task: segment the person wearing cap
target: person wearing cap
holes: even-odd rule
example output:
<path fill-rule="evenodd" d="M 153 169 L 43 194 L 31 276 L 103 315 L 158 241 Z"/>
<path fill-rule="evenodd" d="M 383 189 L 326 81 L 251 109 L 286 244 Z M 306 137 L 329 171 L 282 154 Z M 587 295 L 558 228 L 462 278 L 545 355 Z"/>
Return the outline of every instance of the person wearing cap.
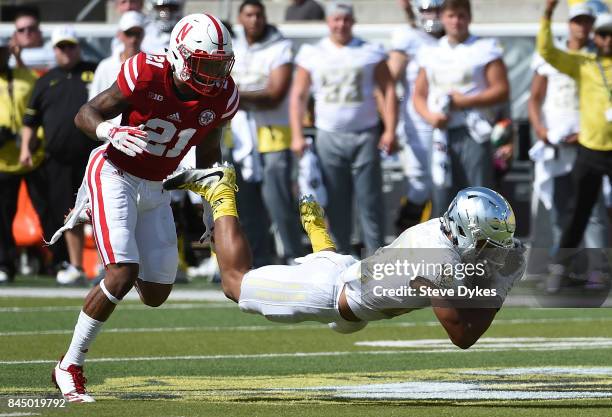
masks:
<path fill-rule="evenodd" d="M 594 24 L 594 41 L 596 48 L 595 53 L 581 52 L 566 52 L 556 47 L 553 40 L 551 25 L 551 19 L 558 0 L 547 0 L 537 40 L 537 52 L 553 67 L 574 79 L 578 87 L 579 102 L 581 113 L 577 147 L 577 155 L 572 172 L 574 190 L 568 222 L 564 225 L 560 240 L 560 247 L 550 267 L 552 280 L 562 280 L 567 274 L 567 268 L 572 259 L 573 249 L 579 246 L 601 190 L 603 177 L 612 177 L 612 15 L 606 13 L 598 15 Z"/>
<path fill-rule="evenodd" d="M 570 212 L 571 196 L 575 193 L 570 174 L 576 158 L 580 119 L 578 88 L 574 79 L 554 68 L 536 53 L 532 63 L 534 74 L 532 81 L 530 98 L 528 104 L 529 118 L 538 142 L 534 146 L 531 154 L 536 165 L 534 181 L 534 196 L 549 213 L 552 247 L 558 247 L 563 224 L 567 223 Z M 594 10 L 586 2 L 573 5 L 569 10 L 568 41 L 558 44 L 559 49 L 567 51 L 595 53 L 595 46 L 590 38 L 595 18 Z M 585 238 L 586 247 L 607 247 L 607 215 L 602 195 L 590 217 Z M 542 243 L 533 247 L 545 247 Z"/>
<path fill-rule="evenodd" d="M 292 150 L 300 157 L 307 146 L 302 129 L 302 122 L 311 89 L 314 95 L 316 136 L 315 149 L 319 157 L 328 197 L 327 213 L 330 221 L 332 234 L 341 253 L 351 253 L 353 196 L 357 202 L 364 243 L 367 252 L 372 252 L 384 243 L 381 153 L 394 153 L 397 146 L 396 131 L 398 112 L 398 104 L 393 80 L 386 62 L 387 55 L 381 47 L 353 36 L 352 28 L 355 22 L 352 4 L 344 2 L 328 3 L 326 20 L 330 34 L 315 44 L 304 44 L 295 58 L 296 68 L 290 98 L 290 124 L 292 135 Z M 382 99 L 382 123 L 385 129 L 381 132 L 375 90 L 380 92 Z"/>
<path fill-rule="evenodd" d="M 11 53 L 10 39 L 0 36 L 0 283 L 5 283 L 13 280 L 15 273 L 16 246 L 12 230 L 13 221 L 16 214 L 19 189 L 22 179 L 26 179 L 30 195 L 35 207 L 39 209 L 40 205 L 37 199 L 39 192 L 38 177 L 33 170 L 41 163 L 45 152 L 41 146 L 34 154 L 32 158 L 33 162 L 31 166 L 25 167 L 19 163 L 19 132 L 22 126 L 22 118 L 36 81 L 37 75 L 33 71 L 23 67 L 12 69 L 8 64 Z"/>
<path fill-rule="evenodd" d="M 138 11 L 134 11 L 130 10 L 123 13 L 119 21 L 118 27 L 117 38 L 121 41 L 123 48 L 113 51 L 112 55 L 102 60 L 97 67 L 89 91 L 89 99 L 94 97 L 111 86 L 116 79 L 122 65 L 125 60 L 139 53 L 144 34 L 144 29 L 146 22 L 145 15 Z M 118 117 L 120 122 L 120 115 Z"/>
<path fill-rule="evenodd" d="M 88 87 L 92 80 L 96 65 L 82 60 L 78 39 L 73 28 L 69 26 L 55 28 L 52 34 L 52 40 L 57 66 L 51 69 L 37 81 L 23 119 L 23 124 L 20 162 L 25 166 L 33 166 L 32 153 L 38 143 L 34 133 L 40 125 L 44 128 L 46 157 L 40 168 L 47 180 L 46 195 L 48 212 L 41 216 L 42 226 L 46 237 L 51 236 L 63 223 L 64 217 L 72 206 L 74 197 L 81 183 L 89 154 L 95 146 L 74 124 L 73 120 L 82 105 L 86 103 L 88 98 Z M 73 283 L 83 277 L 82 265 L 83 232 L 81 227 L 66 235 L 66 242 L 52 247 L 55 263 L 64 262 L 57 276 L 58 282 L 64 284 Z"/>

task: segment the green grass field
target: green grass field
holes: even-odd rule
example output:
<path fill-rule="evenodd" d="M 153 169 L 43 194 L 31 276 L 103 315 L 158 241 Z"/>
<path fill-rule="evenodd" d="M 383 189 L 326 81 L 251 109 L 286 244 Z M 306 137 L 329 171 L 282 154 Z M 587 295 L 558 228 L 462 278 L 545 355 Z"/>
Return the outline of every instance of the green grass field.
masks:
<path fill-rule="evenodd" d="M 96 404 L 72 405 L 62 408 L 8 408 L 9 399 L 60 398 L 49 380 L 52 366 L 68 345 L 81 302 L 76 299 L 0 298 L 0 416 L 35 415 L 141 416 L 333 416 L 572 416 L 612 416 L 612 309 L 544 309 L 504 308 L 484 338 L 466 352 L 452 346 L 430 310 L 423 310 L 389 321 L 372 324 L 354 335 L 338 335 L 319 324 L 277 325 L 259 317 L 245 314 L 230 302 L 171 302 L 156 310 L 133 302 L 124 302 L 115 312 L 92 348 L 85 368 L 90 392 L 97 400 Z"/>

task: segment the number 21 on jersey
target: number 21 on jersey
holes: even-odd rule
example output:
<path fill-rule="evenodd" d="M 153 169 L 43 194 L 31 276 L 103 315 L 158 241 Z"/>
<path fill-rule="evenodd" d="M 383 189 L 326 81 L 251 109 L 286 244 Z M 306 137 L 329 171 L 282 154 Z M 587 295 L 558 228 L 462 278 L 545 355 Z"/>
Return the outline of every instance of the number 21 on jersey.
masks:
<path fill-rule="evenodd" d="M 179 131 L 177 135 L 178 139 L 173 143 L 172 142 L 177 132 L 177 128 L 173 123 L 163 119 L 155 118 L 147 121 L 145 125 L 148 136 L 147 140 L 148 142 L 145 150 L 150 153 L 157 156 L 162 156 L 170 158 L 178 157 L 188 144 L 195 133 L 196 129 L 190 128 Z"/>

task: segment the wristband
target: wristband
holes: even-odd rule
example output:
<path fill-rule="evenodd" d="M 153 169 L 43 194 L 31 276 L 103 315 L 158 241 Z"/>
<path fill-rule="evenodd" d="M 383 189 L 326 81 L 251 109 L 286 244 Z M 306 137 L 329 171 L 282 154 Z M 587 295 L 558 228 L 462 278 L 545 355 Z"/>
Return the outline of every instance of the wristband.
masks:
<path fill-rule="evenodd" d="M 107 121 L 104 121 L 99 124 L 96 129 L 96 135 L 99 140 L 104 141 L 108 140 L 110 138 L 109 136 L 112 129 L 116 127 L 114 124 Z"/>

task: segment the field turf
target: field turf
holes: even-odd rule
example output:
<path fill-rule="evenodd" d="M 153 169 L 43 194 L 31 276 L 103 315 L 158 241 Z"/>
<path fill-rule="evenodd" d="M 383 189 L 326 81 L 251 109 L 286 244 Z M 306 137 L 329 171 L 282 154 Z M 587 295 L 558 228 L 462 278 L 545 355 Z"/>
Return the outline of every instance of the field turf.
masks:
<path fill-rule="evenodd" d="M 85 369 L 90 392 L 97 400 L 96 404 L 70 405 L 64 408 L 8 407 L 9 400 L 60 398 L 50 381 L 51 368 L 67 347 L 81 303 L 78 299 L 0 297 L 0 416 L 36 415 L 137 416 L 286 416 L 466 416 L 555 416 L 612 416 L 612 309 L 546 309 L 504 308 L 482 340 L 465 352 L 453 346 L 429 309 L 384 322 L 374 323 L 354 335 L 338 335 L 320 324 L 278 325 L 256 316 L 242 313 L 230 302 L 170 302 L 157 310 L 129 300 L 118 307 L 91 349 Z"/>

